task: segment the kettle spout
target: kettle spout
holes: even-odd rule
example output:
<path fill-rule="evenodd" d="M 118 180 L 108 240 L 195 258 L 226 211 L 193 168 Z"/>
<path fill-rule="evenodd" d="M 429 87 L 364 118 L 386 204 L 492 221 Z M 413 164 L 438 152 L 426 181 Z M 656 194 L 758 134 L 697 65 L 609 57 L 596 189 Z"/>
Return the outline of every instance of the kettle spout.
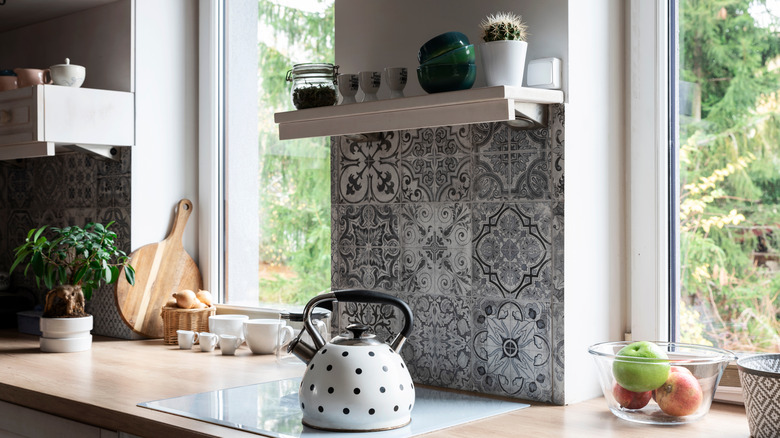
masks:
<path fill-rule="evenodd" d="M 316 354 L 317 350 L 302 340 L 299 336 L 287 345 L 287 352 L 293 354 L 305 363 L 308 364 L 314 356 Z"/>

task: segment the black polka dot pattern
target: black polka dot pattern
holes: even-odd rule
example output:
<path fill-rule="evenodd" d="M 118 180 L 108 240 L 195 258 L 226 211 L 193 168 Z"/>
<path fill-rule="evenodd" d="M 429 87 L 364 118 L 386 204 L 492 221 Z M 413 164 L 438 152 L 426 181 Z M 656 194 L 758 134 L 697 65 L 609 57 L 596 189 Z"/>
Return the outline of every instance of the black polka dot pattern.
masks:
<path fill-rule="evenodd" d="M 326 369 L 328 370 L 326 371 L 331 371 L 333 367 L 332 365 L 328 365 Z"/>
<path fill-rule="evenodd" d="M 346 414 L 344 415 L 349 414 L 350 410 L 348 408 L 344 408 L 343 411 L 343 413 Z"/>
<path fill-rule="evenodd" d="M 315 387 L 315 386 L 316 385 L 312 384 L 310 386 L 310 391 L 313 391 Z"/>
<path fill-rule="evenodd" d="M 321 354 L 325 354 L 327 351 L 327 349 L 323 349 L 321 353 Z"/>
<path fill-rule="evenodd" d="M 369 356 L 374 357 L 375 355 L 376 354 L 372 351 L 369 351 Z"/>
<path fill-rule="evenodd" d="M 389 370 L 387 366 L 383 366 L 382 369 L 384 372 L 388 372 L 388 370 Z"/>
<path fill-rule="evenodd" d="M 319 406 L 318 409 L 318 411 L 322 413 L 324 410 L 323 406 Z M 411 408 L 411 405 L 410 406 Z"/>
<path fill-rule="evenodd" d="M 386 391 L 385 387 L 380 387 L 380 391 L 381 393 L 385 393 Z"/>
<path fill-rule="evenodd" d="M 371 408 L 370 408 L 368 412 L 370 416 L 371 415 L 374 415 L 375 413 L 375 409 Z"/>
<path fill-rule="evenodd" d="M 329 387 L 328 389 L 328 393 L 331 394 L 333 394 L 334 390 L 334 388 L 333 387 Z"/>
<path fill-rule="evenodd" d="M 360 394 L 360 390 L 359 388 L 355 388 L 353 391 L 355 395 L 356 395 Z"/>
<path fill-rule="evenodd" d="M 404 389 L 404 388 L 403 384 L 400 384 L 399 387 L 402 392 Z"/>
<path fill-rule="evenodd" d="M 347 357 L 349 353 L 347 351 L 343 351 L 345 352 L 342 352 L 342 356 L 345 357 Z"/>
<path fill-rule="evenodd" d="M 397 412 L 399 408 L 399 406 L 397 405 L 394 406 L 394 411 Z"/>
<path fill-rule="evenodd" d="M 358 375 L 362 374 L 362 370 L 361 368 L 357 368 L 355 371 Z"/>

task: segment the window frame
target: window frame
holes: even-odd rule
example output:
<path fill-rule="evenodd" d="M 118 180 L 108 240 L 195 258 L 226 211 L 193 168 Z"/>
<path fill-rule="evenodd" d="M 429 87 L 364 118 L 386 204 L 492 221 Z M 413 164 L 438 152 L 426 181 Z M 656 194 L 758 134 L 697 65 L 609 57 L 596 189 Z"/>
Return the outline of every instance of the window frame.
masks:
<path fill-rule="evenodd" d="M 257 273 L 259 235 L 246 230 L 258 230 L 257 171 L 258 156 L 257 111 L 257 86 L 256 75 L 246 73 L 257 70 L 258 58 L 253 44 L 257 36 L 257 2 L 228 2 L 224 0 L 200 0 L 199 7 L 199 165 L 200 263 L 204 278 L 204 287 L 217 292 L 218 302 L 235 306 L 257 307 L 258 282 Z M 231 191 L 231 187 L 241 189 Z"/>
<path fill-rule="evenodd" d="M 676 9 L 669 5 L 675 0 L 631 0 L 628 10 L 629 38 L 629 62 L 627 68 L 627 95 L 629 112 L 627 168 L 629 189 L 627 202 L 630 228 L 628 246 L 630 256 L 629 285 L 628 332 L 631 338 L 663 341 L 672 340 L 673 331 L 669 326 L 674 320 L 671 313 L 676 307 L 671 293 L 676 293 L 675 279 L 678 268 L 669 263 L 675 260 L 678 249 L 671 239 L 675 230 L 670 221 L 670 197 L 675 188 L 668 173 L 673 170 L 672 142 L 668 102 L 672 80 L 668 53 L 670 46 L 669 30 L 675 19 L 670 13 Z"/>

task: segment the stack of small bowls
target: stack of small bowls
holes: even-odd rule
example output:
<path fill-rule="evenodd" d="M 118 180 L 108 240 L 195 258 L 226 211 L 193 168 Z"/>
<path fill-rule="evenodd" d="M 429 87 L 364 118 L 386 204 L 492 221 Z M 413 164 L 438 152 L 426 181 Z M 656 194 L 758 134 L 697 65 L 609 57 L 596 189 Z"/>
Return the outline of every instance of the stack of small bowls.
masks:
<path fill-rule="evenodd" d="M 435 93 L 468 89 L 473 86 L 476 76 L 475 52 L 474 47 L 463 33 L 453 31 L 441 34 L 431 39 L 422 45 L 418 53 L 418 60 L 421 64 L 417 69 L 418 78 L 421 86 L 427 93 Z"/>

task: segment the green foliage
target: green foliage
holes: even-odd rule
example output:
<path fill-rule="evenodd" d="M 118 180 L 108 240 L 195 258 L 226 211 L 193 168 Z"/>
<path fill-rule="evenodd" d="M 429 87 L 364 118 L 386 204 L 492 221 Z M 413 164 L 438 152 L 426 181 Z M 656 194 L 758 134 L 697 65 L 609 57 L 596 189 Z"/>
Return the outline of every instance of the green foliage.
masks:
<path fill-rule="evenodd" d="M 276 4 L 268 0 L 259 0 L 259 20 L 274 35 L 259 42 L 260 107 L 265 109 L 261 112 L 260 129 L 260 227 L 260 256 L 262 265 L 274 268 L 275 274 L 261 276 L 259 302 L 264 303 L 304 304 L 315 294 L 330 287 L 330 141 L 326 138 L 279 141 L 277 131 L 272 119 L 273 112 L 293 110 L 289 83 L 285 81 L 286 72 L 295 64 L 306 62 L 334 63 L 334 13 L 332 0 L 322 0 L 323 13 L 309 12 Z"/>
<path fill-rule="evenodd" d="M 681 200 L 680 246 L 682 295 L 688 314 L 700 314 L 701 318 L 681 318 L 682 338 L 704 338 L 716 345 L 737 350 L 773 351 L 780 347 L 780 301 L 778 297 L 780 256 L 778 244 L 780 217 L 780 108 L 777 102 L 777 92 L 780 87 L 780 71 L 776 67 L 780 53 L 780 38 L 776 32 L 779 17 L 765 15 L 765 24 L 759 25 L 753 15 L 766 6 L 764 1 L 738 0 L 685 0 L 680 2 L 681 79 L 697 84 L 701 90 L 701 120 L 689 120 L 681 126 L 680 174 Z"/>
<path fill-rule="evenodd" d="M 117 248 L 115 242 L 117 235 L 108 229 L 114 222 L 104 225 L 97 223 L 89 223 L 83 228 L 72 226 L 61 228 L 44 226 L 40 228 L 30 230 L 24 243 L 14 250 L 15 256 L 11 272 L 18 266 L 25 265 L 24 275 L 31 269 L 39 288 L 41 282 L 50 290 L 56 285 L 68 285 L 81 286 L 85 299 L 90 300 L 93 290 L 99 288 L 102 283 L 111 284 L 119 280 L 119 268 L 123 266 L 127 282 L 134 285 L 135 272 L 125 253 Z"/>

